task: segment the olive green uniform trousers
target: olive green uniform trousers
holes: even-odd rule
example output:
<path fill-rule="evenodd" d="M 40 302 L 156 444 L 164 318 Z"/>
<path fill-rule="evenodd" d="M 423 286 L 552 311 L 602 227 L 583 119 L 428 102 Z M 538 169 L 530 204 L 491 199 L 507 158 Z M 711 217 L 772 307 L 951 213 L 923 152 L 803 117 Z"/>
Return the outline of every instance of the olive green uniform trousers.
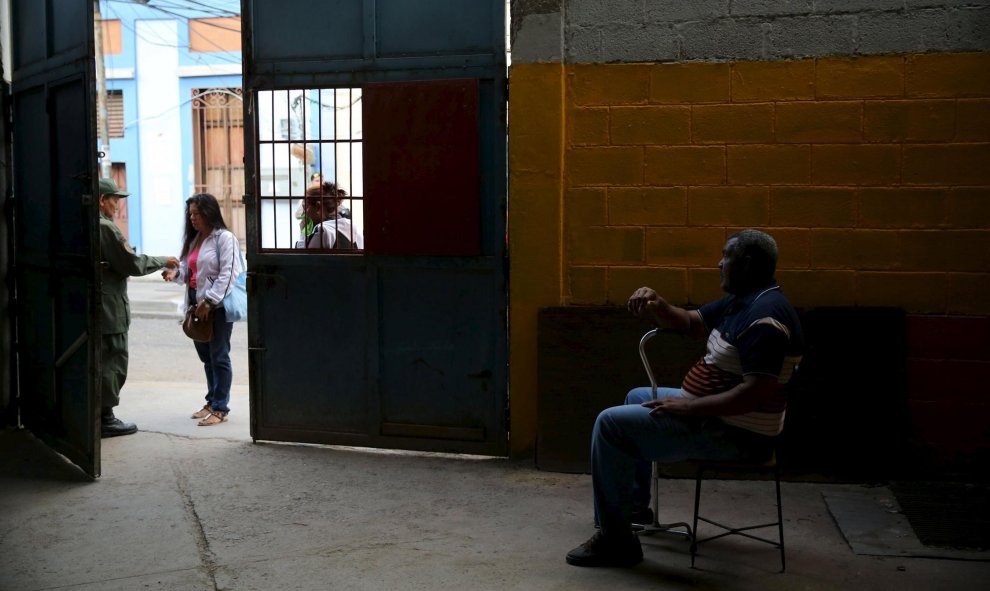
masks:
<path fill-rule="evenodd" d="M 130 323 L 129 300 L 127 296 L 127 278 L 131 276 L 142 276 L 163 268 L 168 260 L 164 257 L 154 257 L 146 255 L 137 255 L 127 243 L 112 219 L 104 215 L 100 220 L 101 276 L 102 284 L 101 343 L 101 392 L 103 409 L 111 408 L 119 404 L 120 391 L 126 381 L 128 362 L 128 344 L 127 333 Z"/>

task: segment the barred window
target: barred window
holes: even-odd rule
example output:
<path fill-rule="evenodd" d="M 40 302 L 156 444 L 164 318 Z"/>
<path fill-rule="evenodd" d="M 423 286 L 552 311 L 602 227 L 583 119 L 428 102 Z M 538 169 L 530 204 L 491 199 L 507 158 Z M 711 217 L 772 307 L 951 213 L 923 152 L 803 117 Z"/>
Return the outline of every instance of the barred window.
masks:
<path fill-rule="evenodd" d="M 246 222 L 242 198 L 244 193 L 244 127 L 241 88 L 203 88 L 192 90 L 193 148 L 194 182 L 193 192 L 205 192 L 213 194 L 218 200 L 225 222 L 241 243 L 246 244 Z"/>
<path fill-rule="evenodd" d="M 258 93 L 258 157 L 260 246 L 264 250 L 300 249 L 335 253 L 359 252 L 364 250 L 364 211 L 362 93 L 360 88 L 265 90 Z"/>
<path fill-rule="evenodd" d="M 122 90 L 107 90 L 107 119 L 109 131 L 109 137 L 114 138 L 123 138 L 125 129 L 123 94 Z"/>

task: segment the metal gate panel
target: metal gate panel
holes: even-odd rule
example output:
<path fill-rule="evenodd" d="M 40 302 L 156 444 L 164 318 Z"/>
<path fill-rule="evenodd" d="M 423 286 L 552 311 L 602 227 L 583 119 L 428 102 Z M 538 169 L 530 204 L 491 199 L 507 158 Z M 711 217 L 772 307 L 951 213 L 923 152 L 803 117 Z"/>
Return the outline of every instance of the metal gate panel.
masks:
<path fill-rule="evenodd" d="M 18 404 L 23 424 L 94 478 L 99 474 L 99 325 L 97 209 L 95 205 L 96 172 L 92 2 L 16 0 L 10 5 L 14 35 L 12 85 L 14 232 L 13 272 Z"/>
<path fill-rule="evenodd" d="M 303 60 L 322 59 L 332 55 L 335 59 L 348 58 L 360 58 L 364 54 L 363 5 L 353 0 L 292 0 L 288 2 L 245 2 L 243 13 L 250 16 L 252 22 L 262 24 L 253 26 L 250 31 L 253 44 L 255 60 L 275 62 L 291 60 Z"/>
<path fill-rule="evenodd" d="M 23 70 L 31 64 L 43 64 L 49 56 L 47 49 L 47 37 L 44 33 L 48 30 L 46 13 L 48 9 L 48 2 L 32 2 L 28 0 L 16 0 L 11 3 L 12 23 L 12 31 L 19 33 L 12 35 L 12 64 L 14 71 Z M 22 34 L 27 31 L 40 32 L 44 34 Z"/>
<path fill-rule="evenodd" d="M 254 120 L 245 127 L 249 274 L 249 335 L 253 438 L 500 455 L 508 454 L 507 395 L 507 308 L 505 226 L 506 169 L 504 0 L 401 2 L 397 0 L 283 0 L 277 3 L 242 0 L 245 108 Z M 448 195 L 425 197 L 421 207 L 410 206 L 418 194 L 446 184 L 445 176 L 465 172 L 439 166 L 404 185 L 398 177 L 388 184 L 394 204 L 405 195 L 409 202 L 393 209 L 410 228 L 421 225 L 441 235 L 463 232 L 472 248 L 459 248 L 439 257 L 435 251 L 374 252 L 376 204 L 373 175 L 411 153 L 399 150 L 377 152 L 384 161 L 370 162 L 375 137 L 367 108 L 375 99 L 364 95 L 364 207 L 367 250 L 358 254 L 308 253 L 261 246 L 261 196 L 271 202 L 270 192 L 262 192 L 258 119 L 260 93 L 285 89 L 354 88 L 374 94 L 373 87 L 444 80 L 471 87 L 469 141 L 447 143 L 443 134 L 421 135 L 449 163 L 467 157 L 477 164 L 476 172 L 463 176 L 472 180 Z M 473 205 L 467 208 L 439 211 L 457 198 Z M 398 131 L 411 126 L 407 120 L 391 121 Z M 404 241 L 416 240 L 417 232 L 405 232 Z M 274 197 L 299 199 L 299 192 Z"/>
<path fill-rule="evenodd" d="M 301 256 L 271 267 L 265 264 L 251 266 L 251 299 L 266 304 L 255 308 L 257 315 L 251 319 L 251 326 L 282 327 L 286 330 L 266 330 L 251 344 L 251 363 L 261 371 L 252 376 L 252 387 L 258 386 L 265 394 L 254 408 L 253 424 L 260 425 L 271 436 L 259 438 L 281 439 L 278 433 L 291 431 L 364 433 L 368 419 L 366 359 L 367 340 L 365 299 L 366 287 L 365 269 L 340 260 L 323 260 L 319 270 L 301 263 Z M 326 281 L 327 274 L 333 277 L 333 283 Z"/>
<path fill-rule="evenodd" d="M 375 38 L 377 42 L 376 55 L 380 57 L 392 57 L 431 55 L 490 55 L 492 50 L 491 33 L 494 29 L 492 21 L 496 16 L 487 2 L 465 2 L 461 0 L 432 0 L 428 2 L 410 2 L 406 0 L 376 0 Z M 442 39 L 437 39 L 434 35 L 443 35 Z"/>
<path fill-rule="evenodd" d="M 495 339 L 483 338 L 499 322 L 495 298 L 501 287 L 495 280 L 495 274 L 476 269 L 409 267 L 396 266 L 382 269 L 380 293 L 385 295 L 381 305 L 381 378 L 380 393 L 383 433 L 479 442 L 486 440 L 493 425 L 501 425 L 493 393 L 504 392 L 505 384 L 499 382 L 499 373 L 491 365 L 497 357 Z"/>
<path fill-rule="evenodd" d="M 31 228 L 31 241 L 24 245 L 18 254 L 21 260 L 30 260 L 33 251 L 38 251 L 40 255 L 46 257 L 52 230 L 51 213 L 53 209 L 54 196 L 49 172 L 50 152 L 47 129 L 46 87 L 42 85 L 26 89 L 14 94 L 12 102 L 12 114 L 14 119 L 29 124 L 42 123 L 44 126 L 36 130 L 28 143 L 14 142 L 13 149 L 13 158 L 16 163 L 14 179 L 15 184 L 21 176 L 32 180 L 24 183 L 24 191 L 30 186 L 30 194 L 24 196 L 25 200 L 30 199 L 31 205 L 18 208 L 18 227 Z M 19 129 L 15 127 L 14 132 L 16 137 Z M 21 195 L 15 191 L 15 199 Z M 18 198 L 14 203 L 21 203 Z"/>
<path fill-rule="evenodd" d="M 375 80 L 438 78 L 437 71 L 444 69 L 458 70 L 457 77 L 505 78 L 504 0 L 416 0 L 286 0 L 278 2 L 242 0 L 242 28 L 246 31 L 244 76 L 252 88 L 326 85 L 332 79 L 341 84 Z M 334 73 L 345 74 L 335 78 Z M 402 72 L 398 77 L 389 75 Z"/>
<path fill-rule="evenodd" d="M 480 223 L 479 99 L 477 80 L 452 80 L 369 84 L 364 88 L 363 97 L 365 161 L 378 163 L 373 174 L 366 175 L 365 192 L 368 207 L 366 239 L 370 253 L 385 255 L 477 256 L 481 254 Z"/>

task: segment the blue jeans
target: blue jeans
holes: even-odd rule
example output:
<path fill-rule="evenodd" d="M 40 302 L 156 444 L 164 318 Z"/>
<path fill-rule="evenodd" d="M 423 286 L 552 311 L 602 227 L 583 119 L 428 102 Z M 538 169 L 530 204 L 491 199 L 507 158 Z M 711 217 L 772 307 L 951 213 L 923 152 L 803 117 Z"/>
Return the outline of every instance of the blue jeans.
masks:
<path fill-rule="evenodd" d="M 226 321 L 225 310 L 221 307 L 213 309 L 213 338 L 208 343 L 193 341 L 200 360 L 203 362 L 206 376 L 208 391 L 206 395 L 206 403 L 212 410 L 225 412 L 229 412 L 230 389 L 232 382 L 232 366 L 229 354 L 233 324 Z M 195 301 L 195 290 L 191 290 L 190 301 Z"/>
<path fill-rule="evenodd" d="M 772 442 L 756 434 L 749 434 L 725 424 L 717 417 L 699 417 L 659 413 L 652 415 L 640 403 L 651 399 L 650 387 L 632 389 L 627 395 L 624 405 L 606 409 L 597 417 L 592 436 L 592 471 L 596 521 L 604 532 L 628 532 L 630 527 L 630 512 L 633 506 L 647 507 L 650 498 L 651 461 L 674 462 L 691 459 L 734 460 L 756 454 L 768 453 Z M 681 389 L 658 388 L 657 398 L 684 396 Z"/>

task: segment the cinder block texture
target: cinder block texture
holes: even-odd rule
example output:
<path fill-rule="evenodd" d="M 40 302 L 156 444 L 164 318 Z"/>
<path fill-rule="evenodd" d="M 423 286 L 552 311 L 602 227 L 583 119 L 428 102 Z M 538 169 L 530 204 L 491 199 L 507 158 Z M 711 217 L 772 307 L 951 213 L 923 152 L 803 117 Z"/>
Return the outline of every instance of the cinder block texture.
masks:
<path fill-rule="evenodd" d="M 990 53 L 978 53 L 946 54 L 930 54 L 910 56 L 906 57 L 905 82 L 905 94 L 910 97 L 990 97 Z"/>
<path fill-rule="evenodd" d="M 566 243 L 563 253 L 568 297 L 580 303 L 612 303 L 643 269 L 686 269 L 681 303 L 704 301 L 718 292 L 702 280 L 717 276 L 717 254 L 726 236 L 745 227 L 763 228 L 780 239 L 781 266 L 805 305 L 884 305 L 930 314 L 990 312 L 990 298 L 976 295 L 990 272 L 990 189 L 990 53 L 945 53 L 827 57 L 774 62 L 763 61 L 565 65 L 564 116 L 563 218 Z M 904 286 L 914 280 L 930 282 L 909 295 Z M 789 12 L 778 6 L 781 15 L 801 15 L 797 1 Z M 539 125 L 536 119 L 519 114 L 525 125 Z M 598 278 L 609 284 L 596 289 L 589 284 Z M 539 149 L 545 142 L 533 135 L 531 145 Z M 753 11 L 761 2 L 746 4 Z"/>
<path fill-rule="evenodd" d="M 731 93 L 733 102 L 777 100 L 781 101 L 812 100 L 815 95 L 815 60 L 800 60 L 799 61 L 755 62 L 740 62 L 732 64 Z"/>
<path fill-rule="evenodd" d="M 904 75 L 903 58 L 899 56 L 881 56 L 862 58 L 828 58 L 818 60 L 816 82 L 817 96 L 822 99 L 837 98 L 879 98 L 904 96 Z"/>
<path fill-rule="evenodd" d="M 635 226 L 684 226 L 688 220 L 687 191 L 686 187 L 654 187 L 624 188 L 618 187 L 608 189 L 608 224 L 618 226 L 626 225 Z"/>
<path fill-rule="evenodd" d="M 782 17 L 774 20 L 768 25 L 767 38 L 767 52 L 764 59 L 787 59 L 836 55 L 850 55 L 856 53 L 855 32 L 856 20 L 851 16 L 845 15 L 825 16 Z"/>
<path fill-rule="evenodd" d="M 864 14 L 858 18 L 857 29 L 858 42 L 857 46 L 858 54 L 903 53 L 938 51 L 945 51 L 950 41 L 947 31 L 953 12 L 925 10 L 916 12 Z"/>
<path fill-rule="evenodd" d="M 677 304 L 698 304 L 719 297 L 717 261 L 725 237 L 746 226 L 767 229 L 781 248 L 777 277 L 797 306 L 890 306 L 930 318 L 950 314 L 990 318 L 990 104 L 990 3 L 986 0 L 607 0 L 513 0 L 512 65 L 561 61 L 563 76 L 531 76 L 513 81 L 510 102 L 510 239 L 512 246 L 512 389 L 532 392 L 536 305 L 622 304 L 635 287 L 652 284 Z M 970 390 L 986 368 L 946 361 L 965 358 L 948 354 L 926 363 L 935 385 L 941 375 L 952 374 L 956 391 Z M 936 412 L 914 434 L 930 443 L 958 416 Z M 985 435 L 976 443 L 986 449 L 986 413 L 973 407 Z"/>
<path fill-rule="evenodd" d="M 804 101 L 800 102 L 781 102 L 776 104 L 776 138 L 778 142 L 809 143 L 844 143 L 857 142 L 862 139 L 862 113 L 863 105 L 861 101 L 823 101 L 817 102 Z"/>
<path fill-rule="evenodd" d="M 687 2 L 628 0 L 557 0 L 535 9 L 536 2 L 522 2 L 520 9 L 513 9 L 513 47 L 520 49 L 514 59 L 546 61 L 559 56 L 567 63 L 611 63 L 634 62 L 766 60 L 844 56 L 882 55 L 896 53 L 990 51 L 990 8 L 984 0 L 702 0 Z M 553 38 L 548 42 L 531 39 L 539 34 Z M 560 22 L 563 35 L 551 25 Z M 553 42 L 562 43 L 564 47 L 552 48 Z"/>

